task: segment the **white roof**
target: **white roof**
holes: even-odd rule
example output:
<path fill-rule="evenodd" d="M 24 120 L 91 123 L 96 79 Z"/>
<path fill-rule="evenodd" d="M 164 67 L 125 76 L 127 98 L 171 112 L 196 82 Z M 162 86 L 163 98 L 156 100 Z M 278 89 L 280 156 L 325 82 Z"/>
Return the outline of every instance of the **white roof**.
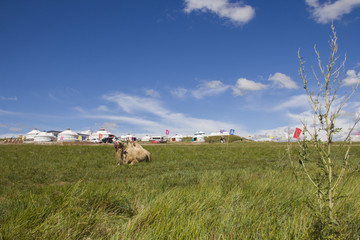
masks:
<path fill-rule="evenodd" d="M 36 129 L 33 130 L 26 134 L 27 135 L 36 135 L 40 133 L 40 131 Z"/>
<path fill-rule="evenodd" d="M 45 137 L 43 136 L 51 137 L 55 137 L 53 133 L 44 132 L 40 132 L 40 133 L 35 136 L 38 137 Z"/>
<path fill-rule="evenodd" d="M 87 135 L 91 135 L 93 132 L 90 130 L 87 130 L 79 132 L 80 134 Z"/>
<path fill-rule="evenodd" d="M 25 135 L 26 139 L 29 140 L 34 139 L 34 137 L 40 133 L 40 131 L 36 129 L 35 129 L 31 131 Z"/>
<path fill-rule="evenodd" d="M 57 136 L 77 136 L 79 135 L 75 132 L 69 129 L 66 130 L 58 134 L 60 135 Z"/>
<path fill-rule="evenodd" d="M 194 134 L 195 135 L 205 135 L 205 133 L 201 131 L 199 131 Z"/>
<path fill-rule="evenodd" d="M 104 128 L 100 128 L 96 133 L 97 134 L 113 134 L 111 133 Z"/>

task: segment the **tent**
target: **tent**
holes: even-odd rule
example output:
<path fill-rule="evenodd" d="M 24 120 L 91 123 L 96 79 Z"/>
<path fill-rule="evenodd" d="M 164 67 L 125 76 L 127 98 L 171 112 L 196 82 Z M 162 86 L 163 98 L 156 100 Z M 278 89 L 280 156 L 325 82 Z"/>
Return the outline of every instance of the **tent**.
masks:
<path fill-rule="evenodd" d="M 35 128 L 35 129 L 31 131 L 25 135 L 25 140 L 28 141 L 34 141 L 34 137 L 40 133 L 40 131 Z"/>
<path fill-rule="evenodd" d="M 56 136 L 55 138 L 54 134 L 45 132 L 41 132 L 34 137 L 34 142 L 40 143 L 43 142 L 41 143 L 48 142 L 52 142 L 56 140 Z"/>
<path fill-rule="evenodd" d="M 150 136 L 147 135 L 143 137 L 142 136 L 141 141 L 146 142 L 150 141 Z"/>
<path fill-rule="evenodd" d="M 175 134 L 177 135 L 171 137 L 171 142 L 181 142 L 183 140 L 183 136 L 179 135 Z"/>
<path fill-rule="evenodd" d="M 131 141 L 135 141 L 136 139 L 136 137 L 130 134 L 126 134 L 128 135 L 123 135 L 120 137 L 121 141 L 129 141 L 127 140 Z"/>
<path fill-rule="evenodd" d="M 57 141 L 70 142 L 78 142 L 79 140 L 79 135 L 75 132 L 71 130 L 68 127 L 68 129 L 58 134 Z"/>
<path fill-rule="evenodd" d="M 200 143 L 201 142 L 205 142 L 205 140 L 204 135 L 196 135 L 192 138 L 192 142 Z"/>
<path fill-rule="evenodd" d="M 106 128 L 100 128 L 100 130 L 96 132 L 91 134 L 90 137 L 90 141 L 94 140 L 96 139 L 100 141 L 104 138 L 112 137 L 112 139 L 115 135 L 106 130 L 104 129 Z"/>

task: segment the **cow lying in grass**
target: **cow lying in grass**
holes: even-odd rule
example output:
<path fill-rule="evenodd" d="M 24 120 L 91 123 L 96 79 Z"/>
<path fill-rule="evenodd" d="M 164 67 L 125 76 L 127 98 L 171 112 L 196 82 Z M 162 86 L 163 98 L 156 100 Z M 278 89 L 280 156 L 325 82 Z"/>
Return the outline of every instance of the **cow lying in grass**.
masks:
<path fill-rule="evenodd" d="M 119 140 L 114 143 L 114 145 L 116 152 L 116 157 L 118 161 L 118 165 L 125 164 L 133 164 L 144 161 L 149 162 L 151 159 L 151 153 L 146 150 L 138 143 L 134 142 L 130 142 L 128 141 L 126 145 L 127 145 L 125 150 L 124 148 L 124 144 L 120 141 Z"/>

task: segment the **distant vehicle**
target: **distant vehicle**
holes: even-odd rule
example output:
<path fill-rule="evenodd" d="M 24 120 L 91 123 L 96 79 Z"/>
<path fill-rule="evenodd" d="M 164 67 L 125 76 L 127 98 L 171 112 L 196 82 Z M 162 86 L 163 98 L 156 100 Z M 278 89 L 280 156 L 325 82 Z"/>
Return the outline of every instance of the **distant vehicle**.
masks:
<path fill-rule="evenodd" d="M 95 143 L 101 143 L 101 141 L 97 138 L 90 138 L 89 141 Z"/>
<path fill-rule="evenodd" d="M 114 139 L 113 137 L 108 137 L 106 138 L 102 138 L 101 142 L 104 143 L 113 143 Z"/>
<path fill-rule="evenodd" d="M 166 139 L 164 137 L 160 136 L 154 136 L 150 138 L 150 141 L 153 143 L 167 143 Z"/>

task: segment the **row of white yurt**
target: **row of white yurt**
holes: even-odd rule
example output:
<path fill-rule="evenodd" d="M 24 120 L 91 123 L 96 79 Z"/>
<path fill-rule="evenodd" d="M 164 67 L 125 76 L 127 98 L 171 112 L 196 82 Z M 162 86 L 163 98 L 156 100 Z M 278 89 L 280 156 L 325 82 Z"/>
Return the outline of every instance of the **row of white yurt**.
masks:
<path fill-rule="evenodd" d="M 90 133 L 88 132 L 81 133 L 79 134 L 69 129 L 66 130 L 61 132 L 55 136 L 54 131 L 46 132 L 40 132 L 39 130 L 35 129 L 25 135 L 25 142 L 52 142 L 58 140 L 56 141 L 69 142 L 76 142 L 84 140 L 88 140 Z"/>

